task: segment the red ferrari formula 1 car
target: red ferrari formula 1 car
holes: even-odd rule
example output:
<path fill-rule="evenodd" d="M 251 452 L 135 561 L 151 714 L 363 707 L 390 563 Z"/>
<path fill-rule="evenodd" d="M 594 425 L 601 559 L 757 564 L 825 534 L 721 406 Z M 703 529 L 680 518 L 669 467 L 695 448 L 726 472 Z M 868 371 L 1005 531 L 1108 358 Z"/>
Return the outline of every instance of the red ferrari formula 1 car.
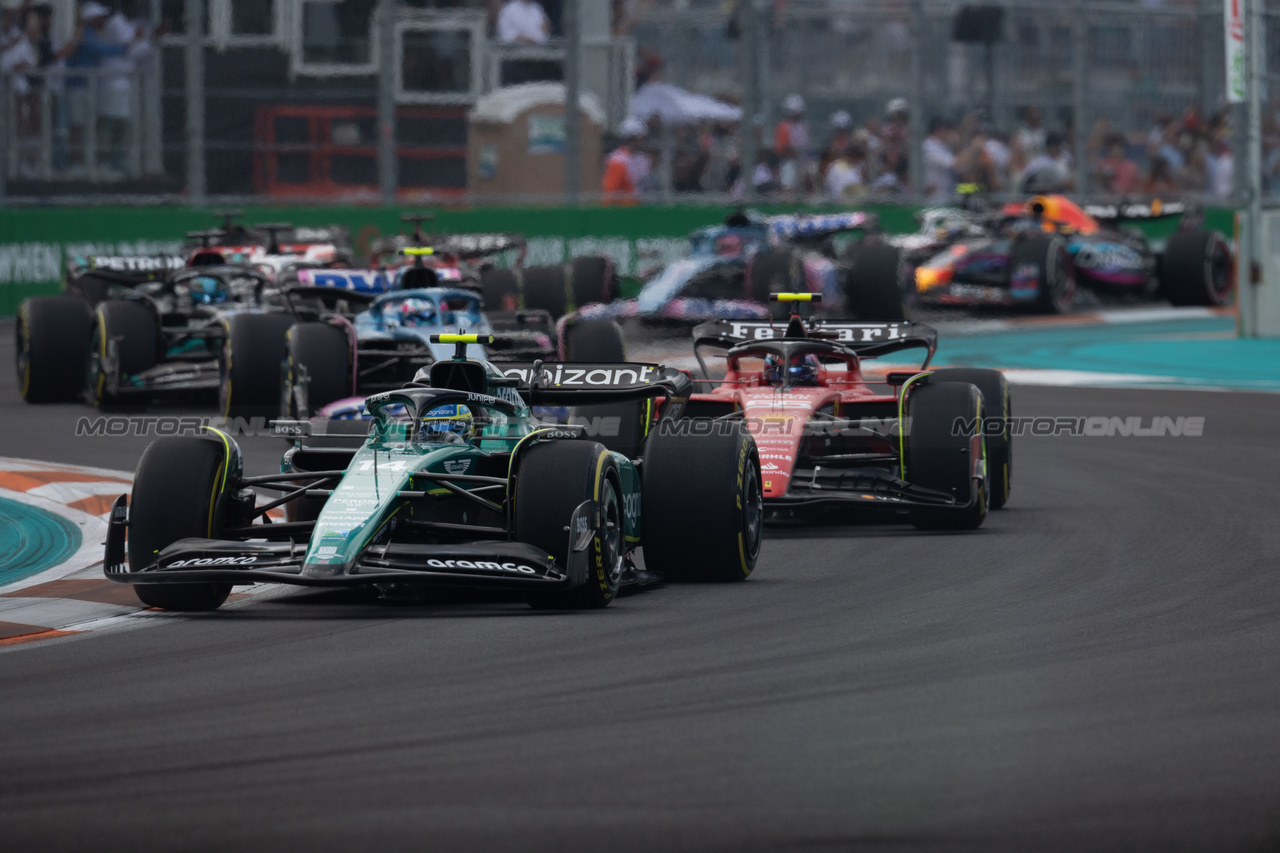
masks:
<path fill-rule="evenodd" d="M 1008 385 L 1000 371 L 968 369 L 927 370 L 938 343 L 935 329 L 910 322 L 866 323 L 810 319 L 794 314 L 785 327 L 764 321 L 717 320 L 695 328 L 695 353 L 711 391 L 691 395 L 685 412 L 689 429 L 713 429 L 739 421 L 752 432 L 758 445 L 765 507 L 778 510 L 841 505 L 906 516 L 919 529 L 976 529 L 989 511 L 1005 505 L 1010 492 L 1011 446 L 1008 424 L 1011 403 Z M 877 390 L 861 371 L 863 361 L 914 348 L 928 351 L 921 369 L 890 370 L 884 378 L 886 390 Z M 722 350 L 728 366 L 723 379 L 713 379 L 704 356 L 706 349 Z M 819 301 L 820 293 L 774 293 L 774 301 L 801 303 Z"/>

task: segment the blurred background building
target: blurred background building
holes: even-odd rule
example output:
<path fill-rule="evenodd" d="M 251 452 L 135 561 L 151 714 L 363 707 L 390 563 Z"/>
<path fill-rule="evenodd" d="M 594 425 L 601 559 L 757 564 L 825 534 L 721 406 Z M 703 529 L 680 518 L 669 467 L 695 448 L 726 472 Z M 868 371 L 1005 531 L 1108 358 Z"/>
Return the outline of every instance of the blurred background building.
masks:
<path fill-rule="evenodd" d="M 43 201 L 222 200 L 466 202 L 491 170 L 489 147 L 470 144 L 469 115 L 487 97 L 506 86 L 565 82 L 582 93 L 582 121 L 520 113 L 527 154 L 549 153 L 561 188 L 567 157 L 595 179 L 576 188 L 583 203 L 600 199 L 609 152 L 625 143 L 634 203 L 691 198 L 767 198 L 790 201 L 942 198 L 967 185 L 1000 192 L 1055 185 L 1100 195 L 1175 194 L 1225 200 L 1239 196 L 1244 115 L 1225 100 L 1222 0 L 1020 0 L 981 4 L 922 0 L 518 0 L 0 0 L 0 191 L 8 204 Z M 1264 93 L 1264 185 L 1280 193 L 1280 94 Z M 1265 38 L 1268 82 L 1280 66 L 1280 38 Z M 1266 0 L 1264 18 L 1269 36 L 1280 14 L 1280 0 Z M 565 146 L 566 123 L 596 137 Z M 509 199 L 561 201 L 562 189 Z M 642 123 L 628 140 L 620 132 L 628 116 Z M 568 69 L 567 38 L 581 47 Z"/>

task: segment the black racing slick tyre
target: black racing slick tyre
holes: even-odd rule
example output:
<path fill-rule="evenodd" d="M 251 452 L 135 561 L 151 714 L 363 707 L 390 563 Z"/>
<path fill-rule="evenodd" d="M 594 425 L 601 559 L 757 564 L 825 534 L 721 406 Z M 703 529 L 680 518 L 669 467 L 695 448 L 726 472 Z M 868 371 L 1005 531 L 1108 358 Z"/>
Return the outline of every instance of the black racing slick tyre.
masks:
<path fill-rule="evenodd" d="M 611 320 L 597 320 L 576 323 L 567 327 L 565 333 L 565 361 L 616 363 L 625 361 L 625 348 L 622 330 L 617 323 Z"/>
<path fill-rule="evenodd" d="M 147 448 L 138 464 L 130 500 L 127 546 L 131 571 L 137 571 L 153 562 L 160 551 L 175 541 L 186 538 L 218 538 L 218 504 L 225 478 L 226 450 L 219 439 L 179 437 L 157 439 Z M 224 583 L 165 584 L 133 584 L 137 597 L 146 605 L 175 611 L 204 611 L 217 609 L 228 597 L 232 585 Z"/>
<path fill-rule="evenodd" d="M 972 530 L 981 526 L 987 514 L 986 477 L 975 479 L 974 449 L 983 456 L 985 446 L 980 433 L 983 415 L 982 393 L 972 384 L 954 382 L 931 383 L 909 390 L 907 406 L 910 421 L 903 477 L 909 483 L 949 494 L 961 508 L 915 509 L 909 514 L 913 526 L 925 530 Z M 963 429 L 962 424 L 969 424 L 971 429 Z"/>
<path fill-rule="evenodd" d="M 220 409 L 225 417 L 276 416 L 280 406 L 280 384 L 281 366 L 285 358 L 286 335 L 296 319 L 290 314 L 239 314 L 231 316 L 227 323 L 221 362 Z"/>
<path fill-rule="evenodd" d="M 617 282 L 613 264 L 609 258 L 601 256 L 582 256 L 574 259 L 570 267 L 571 285 L 574 301 L 574 311 L 588 304 L 606 304 L 613 300 L 617 292 Z"/>
<path fill-rule="evenodd" d="M 503 268 L 491 267 L 481 271 L 480 280 L 484 309 L 488 312 L 514 311 L 522 308 L 520 301 L 522 286 L 520 279 L 520 271 Z"/>
<path fill-rule="evenodd" d="M 1010 386 L 1003 373 L 997 370 L 956 368 L 935 370 L 929 380 L 930 384 L 945 382 L 967 383 L 976 386 L 982 394 L 985 423 L 983 429 L 986 445 L 988 481 L 988 509 L 999 510 L 1007 503 L 1011 489 L 1012 457 L 1012 436 L 1010 428 L 1012 413 Z"/>
<path fill-rule="evenodd" d="M 908 319 L 908 309 L 903 281 L 903 270 L 900 249 L 876 240 L 851 245 L 844 255 L 849 268 L 845 286 L 845 303 L 857 319 L 865 321 L 903 321 Z"/>
<path fill-rule="evenodd" d="M 118 375 L 121 380 L 134 376 L 156 365 L 162 356 L 158 317 L 149 306 L 137 300 L 105 301 L 98 306 L 92 330 L 87 384 L 91 403 L 100 407 L 117 404 L 121 399 L 110 394 L 103 365 L 108 353 L 108 341 L 114 341 L 118 362 Z"/>
<path fill-rule="evenodd" d="M 1167 243 L 1160 262 L 1161 288 L 1167 299 L 1175 306 L 1219 306 L 1230 302 L 1234 276 L 1230 245 L 1222 234 L 1212 231 L 1189 231 L 1175 233 Z"/>
<path fill-rule="evenodd" d="M 794 251 L 786 247 L 764 250 L 756 254 L 748 266 L 747 293 L 753 301 L 768 304 L 770 294 L 782 292 L 805 292 L 807 289 L 802 258 Z"/>
<path fill-rule="evenodd" d="M 537 266 L 526 268 L 523 272 L 523 309 L 544 310 L 551 314 L 553 320 L 557 320 L 569 311 L 568 280 L 565 266 Z"/>
<path fill-rule="evenodd" d="M 626 402 L 573 407 L 570 411 L 570 423 L 587 424 L 589 436 L 609 449 L 631 458 L 638 456 L 646 433 L 647 421 L 646 415 L 651 409 L 651 403 L 647 402 Z M 622 330 L 613 320 L 585 321 L 567 327 L 565 334 L 565 361 L 572 362 L 617 363 L 625 362 L 625 351 Z"/>
<path fill-rule="evenodd" d="M 30 297 L 21 303 L 16 320 L 15 335 L 17 380 L 20 394 L 26 402 L 67 402 L 79 399 L 83 391 L 89 354 L 90 337 L 94 317 L 90 306 L 82 299 L 65 296 Z"/>
<path fill-rule="evenodd" d="M 583 501 L 594 500 L 602 505 L 609 532 L 589 545 L 590 569 L 586 582 L 575 588 L 538 594 L 527 599 L 530 605 L 540 609 L 597 609 L 605 607 L 616 597 L 622 575 L 625 555 L 623 501 L 621 479 L 615 459 L 602 445 L 589 441 L 567 440 L 534 445 L 519 457 L 514 506 L 514 538 L 544 550 L 554 557 L 558 566 L 567 568 L 570 555 L 571 534 L 568 528 L 574 511 Z"/>
<path fill-rule="evenodd" d="M 286 399 L 285 413 L 301 418 L 315 415 L 322 407 L 355 394 L 353 385 L 351 341 L 341 328 L 322 322 L 295 323 L 286 333 L 284 378 Z M 305 387 L 305 406 L 300 405 L 295 392 L 295 384 Z"/>
<path fill-rule="evenodd" d="M 1036 312 L 1050 314 L 1064 314 L 1070 311 L 1074 301 L 1076 285 L 1074 269 L 1064 241 L 1056 235 L 1035 234 L 1016 241 L 1010 251 L 1009 270 L 1011 284 L 1021 276 L 1033 276 L 1037 286 L 1037 294 L 1033 305 Z"/>
<path fill-rule="evenodd" d="M 701 421 L 660 422 L 658 431 L 649 436 L 642 467 L 643 488 L 641 537 L 646 568 L 661 573 L 669 580 L 742 581 L 751 574 L 759 556 L 763 534 L 763 505 L 758 456 L 753 438 L 742 429 L 696 434 L 695 429 Z"/>

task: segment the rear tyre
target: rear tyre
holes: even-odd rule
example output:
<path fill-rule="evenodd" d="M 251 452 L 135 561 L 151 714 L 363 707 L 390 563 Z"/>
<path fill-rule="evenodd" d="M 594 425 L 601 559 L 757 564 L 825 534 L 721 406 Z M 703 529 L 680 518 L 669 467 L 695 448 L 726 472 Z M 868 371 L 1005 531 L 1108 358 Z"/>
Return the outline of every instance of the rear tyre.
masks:
<path fill-rule="evenodd" d="M 523 307 L 527 309 L 545 310 L 551 314 L 553 320 L 557 320 L 567 312 L 568 296 L 568 281 L 566 275 L 566 268 L 562 266 L 539 266 L 525 269 L 523 275 Z"/>
<path fill-rule="evenodd" d="M 573 259 L 571 266 L 571 281 L 574 300 L 574 311 L 588 304 L 607 304 L 612 300 L 617 292 L 617 281 L 612 262 L 608 258 L 601 256 L 586 256 Z"/>
<path fill-rule="evenodd" d="M 641 532 L 646 568 L 663 573 L 668 580 L 744 581 L 752 572 L 759 556 L 763 533 L 763 507 L 758 456 L 753 438 L 736 428 L 728 434 L 693 435 L 657 432 L 649 437 L 642 466 L 643 490 Z"/>
<path fill-rule="evenodd" d="M 618 324 L 611 320 L 597 320 L 576 323 L 568 326 L 565 332 L 565 357 L 567 361 L 614 363 L 625 361 L 625 347 L 622 330 Z"/>
<path fill-rule="evenodd" d="M 845 302 L 857 319 L 867 321 L 905 321 L 908 317 L 905 291 L 902 285 L 903 279 L 900 249 L 877 241 L 852 244 L 844 255 L 850 269 L 845 284 Z"/>
<path fill-rule="evenodd" d="M 1036 234 L 1015 242 L 1010 254 L 1009 271 L 1011 280 L 1024 275 L 1033 277 L 1037 285 L 1037 293 L 1033 309 L 1040 313 L 1055 314 L 1064 314 L 1070 311 L 1074 301 L 1076 285 L 1075 274 L 1064 242 L 1059 236 Z"/>
<path fill-rule="evenodd" d="M 955 382 L 972 384 L 978 388 L 983 398 L 984 416 L 988 421 L 998 417 L 1003 426 L 1001 431 L 994 434 L 983 427 L 986 445 L 988 480 L 988 509 L 999 510 L 1007 503 L 1011 489 L 1012 451 L 1012 437 L 1009 427 L 1009 420 L 1012 415 L 1011 396 L 1008 382 L 1003 373 L 997 370 L 960 368 L 936 370 L 929 380 L 930 384 L 945 382 Z"/>
<path fill-rule="evenodd" d="M 802 260 L 798 254 L 789 248 L 766 249 L 756 254 L 748 266 L 747 292 L 752 300 L 768 305 L 770 294 L 781 292 L 803 292 L 807 290 Z M 780 306 L 772 306 L 776 311 Z"/>
<path fill-rule="evenodd" d="M 514 520 L 514 538 L 544 550 L 555 558 L 557 565 L 567 568 L 570 555 L 571 534 L 568 529 L 574 510 L 585 500 L 595 500 L 601 504 L 609 527 L 605 537 L 597 536 L 588 549 L 593 558 L 587 582 L 576 588 L 539 594 L 528 599 L 529 605 L 541 609 L 598 609 L 607 606 L 616 596 L 621 579 L 625 554 L 623 504 L 618 467 L 612 455 L 600 444 L 584 441 L 563 441 L 534 445 L 520 457 L 515 493 Z"/>
<path fill-rule="evenodd" d="M 521 287 L 518 271 L 510 269 L 492 267 L 481 271 L 480 280 L 485 312 L 497 312 L 518 310 Z"/>
<path fill-rule="evenodd" d="M 351 344 L 346 333 L 338 327 L 322 322 L 295 323 L 286 333 L 284 381 L 285 385 L 286 413 L 299 418 L 310 417 L 326 405 L 354 395 L 351 358 Z M 305 370 L 306 406 L 299 407 L 293 388 Z"/>
<path fill-rule="evenodd" d="M 220 407 L 225 417 L 268 417 L 278 413 L 280 398 L 279 380 L 286 347 L 286 335 L 296 319 L 290 315 L 278 314 L 237 314 L 229 318 L 222 354 L 220 397 Z"/>
<path fill-rule="evenodd" d="M 138 465 L 131 494 L 127 546 L 131 571 L 137 571 L 154 561 L 159 551 L 182 538 L 218 538 L 218 520 L 217 504 L 224 475 L 225 454 L 221 444 L 206 438 L 161 438 L 153 442 L 144 453 Z M 193 583 L 189 584 L 134 584 L 133 588 L 141 602 L 149 606 L 178 611 L 204 611 L 217 609 L 228 597 L 232 585 L 224 583 Z"/>
<path fill-rule="evenodd" d="M 83 391 L 89 354 L 89 343 L 94 316 L 89 305 L 82 299 L 67 296 L 30 297 L 20 304 L 15 328 L 16 368 L 19 391 L 23 399 L 29 402 L 66 402 L 78 399 Z"/>
<path fill-rule="evenodd" d="M 137 300 L 103 302 L 98 306 L 92 331 L 88 364 L 88 386 L 91 403 L 100 407 L 117 405 L 124 395 L 110 395 L 103 366 L 108 350 L 108 341 L 114 341 L 118 360 L 118 373 L 121 380 L 137 375 L 157 364 L 161 357 L 160 336 L 158 319 L 151 308 Z"/>
<path fill-rule="evenodd" d="M 631 458 L 638 456 L 646 433 L 647 417 L 651 404 L 639 402 L 616 403 L 573 407 L 570 411 L 570 422 L 588 425 L 589 435 L 609 449 Z M 613 320 L 581 322 L 566 328 L 566 362 L 625 363 L 625 350 L 621 328 Z"/>
<path fill-rule="evenodd" d="M 914 509 L 910 515 L 912 525 L 921 530 L 971 530 L 980 527 L 987 513 L 986 477 L 975 483 L 972 472 L 973 437 L 954 428 L 958 419 L 967 422 L 975 418 L 980 429 L 983 413 L 981 392 L 971 384 L 955 382 L 930 383 L 910 391 L 908 399 L 910 430 L 907 443 L 904 478 L 912 484 L 949 493 L 959 505 L 973 504 L 966 509 Z M 984 454 L 985 443 L 979 439 L 976 443 L 979 453 Z"/>
<path fill-rule="evenodd" d="M 1214 231 L 1177 232 L 1167 243 L 1160 263 L 1161 285 L 1164 294 L 1174 306 L 1220 306 L 1230 302 L 1233 282 L 1233 266 L 1230 248 L 1224 236 Z"/>

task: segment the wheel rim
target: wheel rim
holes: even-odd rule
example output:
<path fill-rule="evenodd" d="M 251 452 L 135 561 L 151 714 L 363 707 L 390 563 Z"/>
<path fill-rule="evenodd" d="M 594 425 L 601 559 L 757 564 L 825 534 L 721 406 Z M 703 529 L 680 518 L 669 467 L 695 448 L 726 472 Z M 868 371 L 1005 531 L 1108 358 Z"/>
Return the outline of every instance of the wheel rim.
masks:
<path fill-rule="evenodd" d="M 1215 304 L 1221 304 L 1225 301 L 1230 289 L 1231 282 L 1229 254 L 1222 240 L 1214 239 L 1206 263 L 1207 282 L 1211 301 Z"/>
<path fill-rule="evenodd" d="M 608 562 L 608 574 L 610 586 L 616 586 L 620 583 L 623 571 L 623 550 L 622 545 L 623 529 L 619 503 L 616 491 L 611 481 L 606 481 L 603 492 L 601 502 L 605 514 L 606 532 L 603 543 L 604 557 Z"/>
<path fill-rule="evenodd" d="M 15 336 L 16 353 L 15 364 L 18 384 L 21 390 L 21 395 L 25 398 L 29 390 L 30 379 L 29 370 L 29 358 L 28 354 L 29 342 L 25 324 L 19 319 Z"/>
<path fill-rule="evenodd" d="M 1052 303 L 1057 310 L 1062 311 L 1068 310 L 1073 301 L 1075 286 L 1074 276 L 1071 271 L 1065 247 L 1056 243 L 1050 262 L 1046 271 L 1048 275 L 1046 283 Z"/>
<path fill-rule="evenodd" d="M 86 386 L 90 401 L 95 404 L 103 400 L 105 377 L 102 367 L 100 350 L 103 346 L 103 337 L 100 323 L 95 323 L 91 336 L 90 349 L 86 375 Z"/>
<path fill-rule="evenodd" d="M 231 361 L 230 343 L 229 339 L 223 344 L 220 371 L 223 379 L 219 386 L 219 407 L 224 417 L 230 417 L 230 409 L 232 396 Z"/>
<path fill-rule="evenodd" d="M 761 546 L 763 530 L 763 501 L 758 479 L 754 466 L 748 463 L 743 492 L 743 522 L 744 552 L 749 562 L 753 562 L 757 557 Z"/>

